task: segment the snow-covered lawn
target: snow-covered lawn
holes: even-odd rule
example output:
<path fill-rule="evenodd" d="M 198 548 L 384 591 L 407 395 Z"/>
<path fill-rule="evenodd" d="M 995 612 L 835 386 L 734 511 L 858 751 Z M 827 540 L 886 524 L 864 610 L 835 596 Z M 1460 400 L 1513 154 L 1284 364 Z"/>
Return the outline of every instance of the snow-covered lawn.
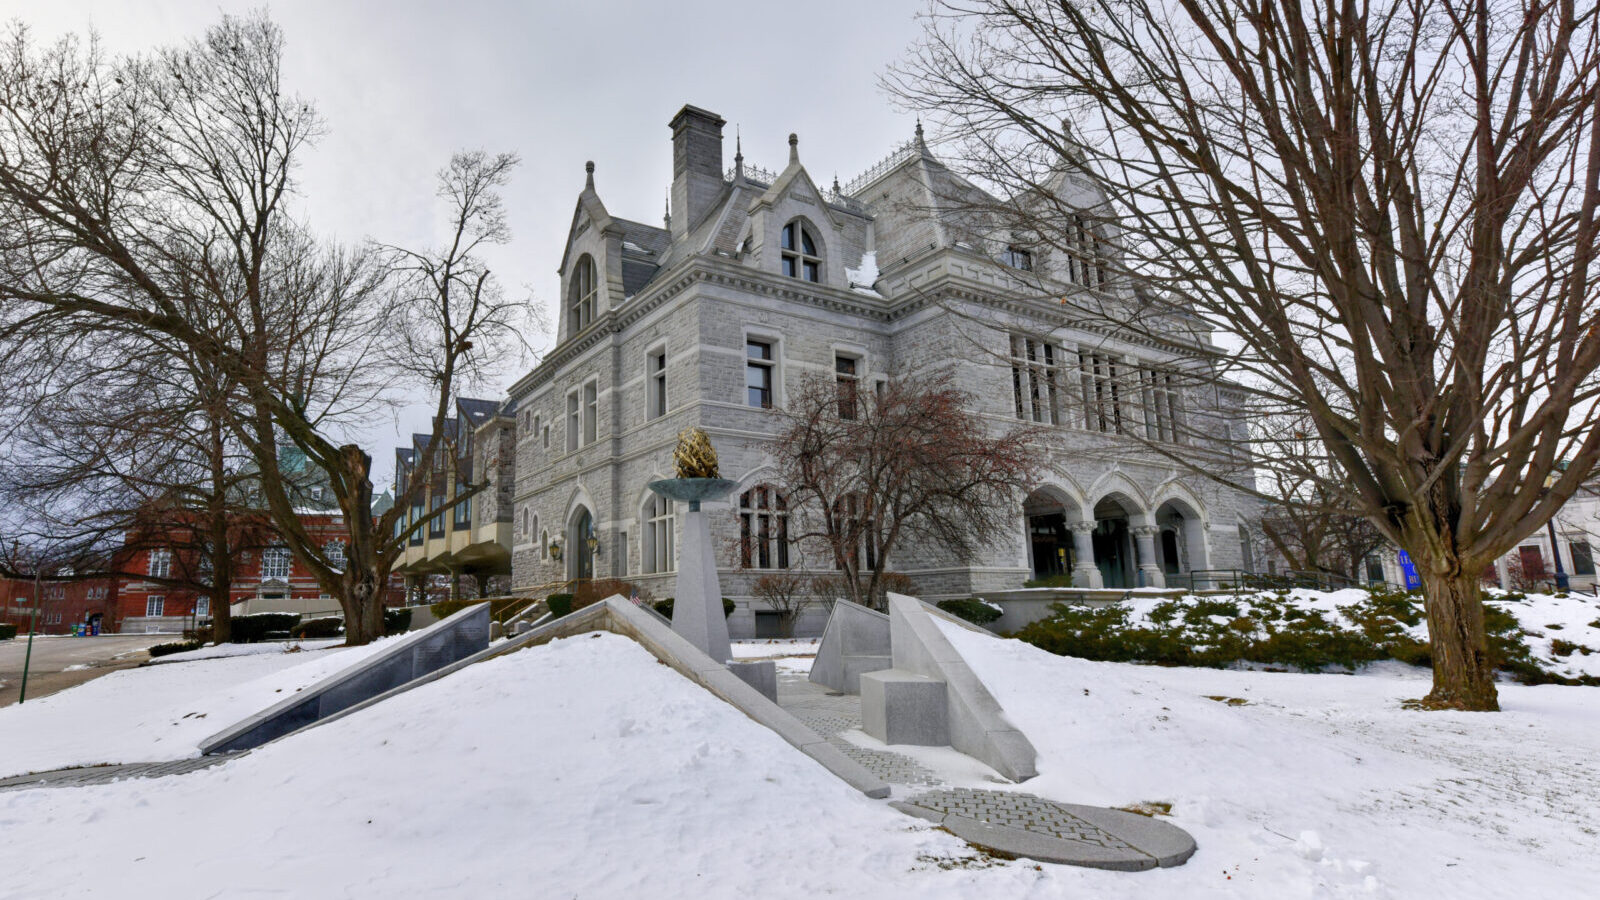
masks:
<path fill-rule="evenodd" d="M 283 644 L 232 645 L 198 651 L 256 648 L 255 653 L 157 665 L 120 671 L 49 696 L 0 709 L 0 778 L 69 766 L 172 760 L 199 756 L 198 743 L 223 728 L 278 701 L 318 679 L 350 665 L 383 646 L 382 641 L 360 648 L 329 648 L 285 654 Z"/>
<path fill-rule="evenodd" d="M 0 792 L 0 885 L 20 898 L 245 896 L 348 897 L 856 897 L 999 898 L 1590 897 L 1600 871 L 1600 688 L 1501 686 L 1502 714 L 1420 713 L 1399 708 L 1428 689 L 1421 671 L 1386 663 L 1357 676 L 1159 668 L 1075 660 L 946 626 L 946 632 L 1040 751 L 1039 777 L 1016 789 L 1066 801 L 1106 805 L 1171 803 L 1172 821 L 1196 835 L 1199 853 L 1177 869 L 1127 874 L 987 859 L 947 834 L 855 793 L 778 738 L 615 634 L 584 635 L 489 661 L 225 765 L 184 776 L 88 788 Z M 279 657 L 251 657 L 122 672 L 128 680 L 165 677 L 187 668 L 258 666 Z M 113 740 L 117 724 L 97 721 L 86 706 L 78 710 L 85 737 Z M 9 747 L 13 723 L 0 713 L 0 747 Z"/>

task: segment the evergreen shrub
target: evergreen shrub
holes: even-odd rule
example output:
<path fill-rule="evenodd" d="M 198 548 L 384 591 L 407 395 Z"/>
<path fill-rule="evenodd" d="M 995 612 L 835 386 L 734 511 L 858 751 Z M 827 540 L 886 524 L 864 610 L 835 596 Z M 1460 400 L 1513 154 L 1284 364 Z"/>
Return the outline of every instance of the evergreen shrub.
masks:
<path fill-rule="evenodd" d="M 1001 617 L 1003 612 L 976 598 L 942 600 L 937 603 L 938 608 L 980 626 L 990 623 Z"/>
<path fill-rule="evenodd" d="M 231 621 L 231 643 L 254 643 L 269 639 L 269 635 L 280 633 L 288 634 L 301 618 L 298 613 L 259 613 L 247 615 L 234 616 Z"/>
<path fill-rule="evenodd" d="M 202 642 L 195 640 L 184 640 L 182 641 L 170 642 L 154 645 L 148 648 L 148 653 L 150 657 L 154 658 L 198 649 L 203 646 Z"/>

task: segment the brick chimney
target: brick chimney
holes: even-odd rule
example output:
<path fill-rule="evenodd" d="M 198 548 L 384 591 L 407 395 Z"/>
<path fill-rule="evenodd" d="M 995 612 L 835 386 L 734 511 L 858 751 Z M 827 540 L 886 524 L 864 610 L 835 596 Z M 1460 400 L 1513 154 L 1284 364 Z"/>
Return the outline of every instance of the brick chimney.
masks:
<path fill-rule="evenodd" d="M 722 163 L 722 129 L 726 121 L 714 113 L 686 104 L 669 123 L 673 133 L 673 180 L 671 190 L 671 235 L 674 241 L 684 236 L 705 217 L 723 186 Z"/>

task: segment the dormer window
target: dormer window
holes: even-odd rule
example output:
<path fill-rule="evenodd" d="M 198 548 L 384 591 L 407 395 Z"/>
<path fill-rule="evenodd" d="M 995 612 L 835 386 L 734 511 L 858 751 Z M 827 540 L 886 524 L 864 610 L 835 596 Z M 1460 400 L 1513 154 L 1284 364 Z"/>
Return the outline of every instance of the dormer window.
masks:
<path fill-rule="evenodd" d="M 589 326 L 595 318 L 596 300 L 598 282 L 595 263 L 591 255 L 585 254 L 579 259 L 570 276 L 569 297 L 572 327 L 572 333 L 576 334 Z"/>
<path fill-rule="evenodd" d="M 1007 247 L 1000 259 L 1002 264 L 1021 271 L 1033 271 L 1033 259 L 1031 251 L 1012 245 Z"/>
<path fill-rule="evenodd" d="M 814 237 L 800 222 L 796 221 L 783 226 L 781 241 L 783 275 L 798 278 L 811 282 L 819 282 L 821 263 Z"/>

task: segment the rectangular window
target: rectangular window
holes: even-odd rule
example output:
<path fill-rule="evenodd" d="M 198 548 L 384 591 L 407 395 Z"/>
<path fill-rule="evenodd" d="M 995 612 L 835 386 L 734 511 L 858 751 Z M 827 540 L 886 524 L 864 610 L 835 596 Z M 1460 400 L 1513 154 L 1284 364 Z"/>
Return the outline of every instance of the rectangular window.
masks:
<path fill-rule="evenodd" d="M 159 549 L 150 551 L 148 559 L 148 577 L 164 579 L 170 577 L 171 551 L 167 549 Z"/>
<path fill-rule="evenodd" d="M 773 374 L 774 364 L 772 343 L 763 341 L 749 340 L 747 344 L 747 364 L 746 377 L 748 405 L 755 408 L 771 409 L 773 404 Z"/>
<path fill-rule="evenodd" d="M 1115 359 L 1107 355 L 1089 352 L 1079 352 L 1086 429 L 1093 432 L 1127 434 L 1123 418 L 1119 365 Z"/>
<path fill-rule="evenodd" d="M 460 530 L 466 528 L 470 522 L 470 515 L 471 503 L 470 499 L 460 499 L 453 508 L 453 530 Z M 469 486 L 464 482 L 458 481 L 456 485 L 456 497 L 459 498 L 466 494 Z"/>
<path fill-rule="evenodd" d="M 1139 377 L 1143 400 L 1147 438 L 1151 440 L 1176 443 L 1181 442 L 1178 383 L 1176 373 L 1158 370 L 1140 369 Z"/>
<path fill-rule="evenodd" d="M 1023 271 L 1033 271 L 1032 255 L 1030 251 L 1010 245 L 1001 257 L 1001 262 L 1006 266 Z"/>
<path fill-rule="evenodd" d="M 1547 577 L 1540 547 L 1530 545 L 1518 547 L 1519 559 L 1523 576 L 1531 580 L 1541 580 Z"/>
<path fill-rule="evenodd" d="M 567 396 L 566 437 L 566 452 L 572 452 L 578 450 L 581 425 L 581 410 L 578 392 L 573 390 Z"/>
<path fill-rule="evenodd" d="M 423 502 L 419 499 L 412 504 L 409 523 L 414 524 L 422 521 L 424 514 L 424 507 Z M 412 546 L 419 546 L 423 543 L 424 537 L 421 529 L 417 529 L 411 533 L 409 544 Z"/>
<path fill-rule="evenodd" d="M 275 546 L 266 548 L 262 554 L 261 577 L 263 581 L 272 580 L 289 580 L 291 568 L 291 555 L 288 547 Z"/>
<path fill-rule="evenodd" d="M 158 617 L 164 615 L 164 596 L 147 596 L 146 617 Z"/>
<path fill-rule="evenodd" d="M 444 517 L 442 512 L 438 512 L 444 505 L 445 497 L 442 491 L 435 491 L 431 496 L 429 510 L 434 513 L 430 518 L 428 524 L 428 538 L 442 538 L 444 534 Z"/>
<path fill-rule="evenodd" d="M 532 419 L 531 429 L 528 434 L 528 439 L 538 439 L 541 431 L 542 422 L 540 416 L 534 415 Z"/>
<path fill-rule="evenodd" d="M 1367 576 L 1366 580 L 1370 583 L 1381 583 L 1385 581 L 1385 577 L 1381 558 L 1376 554 L 1366 556 L 1365 563 Z"/>
<path fill-rule="evenodd" d="M 596 381 L 592 381 L 584 385 L 584 445 L 592 444 L 597 438 L 598 404 L 597 399 L 598 386 Z"/>
<path fill-rule="evenodd" d="M 852 421 L 857 418 L 859 376 L 857 359 L 841 355 L 836 355 L 836 375 L 838 402 L 838 414 L 841 419 Z"/>
<path fill-rule="evenodd" d="M 550 425 L 544 425 L 542 429 L 542 441 L 544 450 L 548 450 L 550 446 Z"/>
<path fill-rule="evenodd" d="M 1059 367 L 1060 351 L 1053 344 L 1020 335 L 1012 335 L 1010 343 L 1014 415 L 1019 419 L 1046 424 L 1060 424 Z"/>
<path fill-rule="evenodd" d="M 1584 576 L 1594 576 L 1596 572 L 1593 556 L 1592 549 L 1587 542 L 1572 542 L 1569 546 L 1572 563 L 1573 575 Z"/>
<path fill-rule="evenodd" d="M 667 409 L 667 388 L 666 353 L 664 349 L 649 355 L 647 362 L 647 417 L 653 419 L 664 415 Z"/>

